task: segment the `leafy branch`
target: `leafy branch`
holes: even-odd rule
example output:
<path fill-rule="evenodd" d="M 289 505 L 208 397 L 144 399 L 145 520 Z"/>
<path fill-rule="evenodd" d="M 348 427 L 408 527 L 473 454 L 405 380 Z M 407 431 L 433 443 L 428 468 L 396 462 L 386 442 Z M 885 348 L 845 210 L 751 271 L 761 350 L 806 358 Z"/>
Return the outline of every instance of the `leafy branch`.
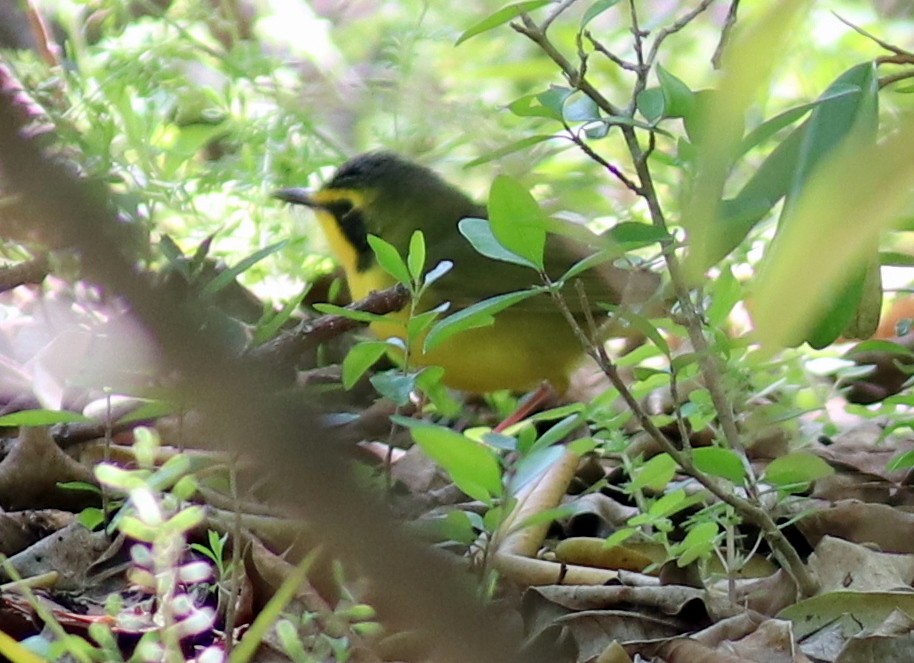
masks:
<path fill-rule="evenodd" d="M 540 26 L 527 14 L 522 14 L 519 22 L 511 23 L 512 28 L 532 41 L 557 65 L 571 86 L 585 95 L 612 118 L 623 118 L 615 123 L 619 128 L 633 161 L 636 179 L 630 179 L 597 155 L 578 138 L 575 142 L 588 156 L 607 168 L 609 172 L 646 202 L 653 225 L 668 235 L 669 231 L 647 160 L 654 146 L 654 131 L 650 132 L 647 150 L 642 145 L 634 124 L 634 114 L 640 93 L 647 89 L 648 77 L 654 67 L 660 44 L 668 37 L 684 28 L 710 6 L 711 2 L 706 0 L 658 34 L 649 50 L 644 42 L 648 34 L 639 27 L 635 2 L 630 2 L 634 53 L 637 63 L 633 65 L 614 55 L 588 33 L 587 38 L 594 48 L 622 69 L 636 73 L 633 96 L 625 110 L 610 102 L 587 78 L 586 59 L 578 40 L 580 65 L 576 66 L 565 56 L 547 35 L 547 29 L 558 14 L 554 13 Z M 729 492 L 695 466 L 688 449 L 680 450 L 653 422 L 622 379 L 616 366 L 602 347 L 583 332 L 561 296 L 553 289 L 555 300 L 590 356 L 597 362 L 645 430 L 677 463 L 684 472 L 695 479 L 720 500 L 729 505 L 746 521 L 759 527 L 786 569 L 794 578 L 801 594 L 808 596 L 815 592 L 816 583 L 797 553 L 768 513 L 757 505 L 758 491 L 750 471 L 746 472 L 750 499 L 742 498 Z M 712 352 L 704 332 L 703 316 L 690 291 L 690 285 L 674 246 L 665 247 L 663 255 L 690 340 L 694 349 L 728 447 L 741 455 L 745 467 L 749 468 L 732 404 L 725 391 L 719 362 Z M 685 427 L 678 412 L 679 427 Z M 565 3 L 558 10 L 565 10 L 569 4 Z"/>

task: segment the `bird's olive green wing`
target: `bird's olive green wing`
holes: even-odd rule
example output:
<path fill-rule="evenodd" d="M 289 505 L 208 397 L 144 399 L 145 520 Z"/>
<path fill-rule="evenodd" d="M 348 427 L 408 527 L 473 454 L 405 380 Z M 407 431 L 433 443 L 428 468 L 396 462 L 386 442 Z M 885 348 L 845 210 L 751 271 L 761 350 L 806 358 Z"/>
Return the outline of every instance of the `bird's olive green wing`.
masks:
<path fill-rule="evenodd" d="M 428 242 L 428 267 L 432 268 L 441 260 L 450 260 L 455 266 L 431 288 L 429 305 L 445 300 L 451 302 L 452 310 L 464 308 L 487 297 L 526 289 L 543 283 L 535 269 L 491 259 L 479 254 L 463 236 L 456 232 L 442 234 Z M 589 307 L 595 311 L 600 303 L 640 303 L 649 299 L 659 288 L 659 276 L 647 270 L 622 268 L 607 264 L 601 264 L 582 273 L 572 280 L 582 282 Z M 545 260 L 546 273 L 553 279 L 559 279 L 571 267 L 589 254 L 587 248 L 563 237 L 550 235 L 547 240 Z M 547 295 L 526 299 L 516 306 L 526 310 L 555 312 L 555 305 Z M 572 312 L 582 313 L 584 306 L 575 286 L 566 288 L 566 300 Z"/>

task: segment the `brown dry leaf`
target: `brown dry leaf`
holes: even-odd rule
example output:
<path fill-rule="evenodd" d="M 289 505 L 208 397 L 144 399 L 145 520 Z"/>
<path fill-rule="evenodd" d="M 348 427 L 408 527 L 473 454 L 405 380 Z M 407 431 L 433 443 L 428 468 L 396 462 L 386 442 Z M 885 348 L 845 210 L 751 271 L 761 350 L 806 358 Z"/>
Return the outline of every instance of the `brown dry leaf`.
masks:
<path fill-rule="evenodd" d="M 0 555 L 12 556 L 53 532 L 61 529 L 73 522 L 75 517 L 71 512 L 56 510 L 31 510 L 6 513 L 0 513 Z"/>
<path fill-rule="evenodd" d="M 874 551 L 864 546 L 833 537 L 827 536 L 820 541 L 808 562 L 810 569 L 814 572 L 820 583 L 820 591 L 839 590 L 874 591 L 909 588 L 914 578 L 914 555 L 891 554 Z"/>
<path fill-rule="evenodd" d="M 883 504 L 870 504 L 852 500 L 843 500 L 835 503 L 831 508 L 818 509 L 808 514 L 798 521 L 797 526 L 811 545 L 817 545 L 823 536 L 829 535 L 859 543 L 872 543 L 885 552 L 906 553 L 914 553 L 914 537 L 910 536 L 914 528 L 914 515 Z"/>
<path fill-rule="evenodd" d="M 756 661 L 760 663 L 809 663 L 809 658 L 799 650 L 793 636 L 792 624 L 786 620 L 769 619 L 762 623 L 755 631 L 736 641 L 724 643 L 721 647 L 724 651 L 740 656 L 744 661 Z"/>
<path fill-rule="evenodd" d="M 653 563 L 662 563 L 667 556 L 661 544 L 645 544 L 619 545 L 606 547 L 604 539 L 588 537 L 575 537 L 563 540 L 557 546 L 555 552 L 557 561 L 567 564 L 576 564 L 607 569 L 614 569 L 641 572 Z"/>
<path fill-rule="evenodd" d="M 67 489 L 57 485 L 64 482 L 81 482 L 98 485 L 90 470 L 74 460 L 59 448 L 45 427 L 23 427 L 9 454 L 0 463 L 0 506 L 8 510 L 16 510 L 42 508 L 57 508 L 76 511 L 98 502 L 98 496 L 87 491 Z"/>
<path fill-rule="evenodd" d="M 103 532 L 92 532 L 75 522 L 65 528 L 46 537 L 25 550 L 11 557 L 9 561 L 22 578 L 26 578 L 52 571 L 57 571 L 60 576 L 55 588 L 64 591 L 82 589 L 86 584 L 88 571 L 100 555 L 108 549 L 110 542 L 109 537 Z"/>
<path fill-rule="evenodd" d="M 564 629 L 572 636 L 578 651 L 577 661 L 586 661 L 599 656 L 614 640 L 625 645 L 651 640 L 668 638 L 709 625 L 712 615 L 720 609 L 708 607 L 708 593 L 687 587 L 559 586 L 529 588 L 524 594 L 522 607 L 528 630 L 534 636 Z"/>
<path fill-rule="evenodd" d="M 850 639 L 836 659 L 836 663 L 869 663 L 873 661 L 909 661 L 914 650 L 914 620 L 903 611 L 896 610 L 881 624 L 873 629 L 864 631 Z"/>
<path fill-rule="evenodd" d="M 737 582 L 734 602 L 760 614 L 773 616 L 781 610 L 795 602 L 797 593 L 796 584 L 782 568 L 768 577 L 752 580 Z"/>
<path fill-rule="evenodd" d="M 746 660 L 741 657 L 716 651 L 700 643 L 688 638 L 680 638 L 671 641 L 660 647 L 657 654 L 669 663 L 746 663 Z"/>

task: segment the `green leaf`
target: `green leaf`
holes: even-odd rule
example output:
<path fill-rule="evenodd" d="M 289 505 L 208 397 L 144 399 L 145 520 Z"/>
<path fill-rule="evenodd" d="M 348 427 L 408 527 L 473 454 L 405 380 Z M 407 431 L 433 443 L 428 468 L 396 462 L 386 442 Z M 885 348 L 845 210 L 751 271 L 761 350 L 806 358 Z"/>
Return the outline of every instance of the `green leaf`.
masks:
<path fill-rule="evenodd" d="M 410 239 L 409 250 L 407 258 L 408 269 L 413 281 L 420 282 L 425 267 L 426 253 L 426 247 L 423 234 L 421 230 L 415 230 Z"/>
<path fill-rule="evenodd" d="M 442 313 L 448 310 L 450 303 L 444 302 L 433 309 L 411 316 L 407 323 L 407 337 L 411 343 L 416 339 L 432 325 Z"/>
<path fill-rule="evenodd" d="M 544 92 L 527 94 L 516 99 L 507 105 L 508 110 L 518 117 L 537 117 L 561 121 L 561 107 L 567 97 L 573 92 L 569 89 L 552 87 Z M 554 98 L 558 98 L 558 109 L 554 108 Z M 543 104 L 543 99 L 549 101 L 548 105 Z"/>
<path fill-rule="evenodd" d="M 879 253 L 880 259 L 880 264 L 884 266 L 889 266 L 910 267 L 914 266 L 914 255 L 906 253 L 887 251 L 883 251 Z"/>
<path fill-rule="evenodd" d="M 177 406 L 172 402 L 157 400 L 150 400 L 145 402 L 137 408 L 126 414 L 118 419 L 117 423 L 121 424 L 139 421 L 157 419 L 173 413 L 177 410 Z"/>
<path fill-rule="evenodd" d="M 663 244 L 672 241 L 672 236 L 661 228 L 650 224 L 635 222 L 622 222 L 614 226 L 608 233 L 613 240 L 629 250 L 648 246 L 654 243 L 659 243 Z"/>
<path fill-rule="evenodd" d="M 398 251 L 393 245 L 377 236 L 373 235 L 368 235 L 368 242 L 376 256 L 379 265 L 398 282 L 409 287 L 411 286 L 410 272 L 402 257 Z"/>
<path fill-rule="evenodd" d="M 887 463 L 886 468 L 888 471 L 903 470 L 914 467 L 914 450 L 911 450 L 898 455 L 893 458 Z"/>
<path fill-rule="evenodd" d="M 592 268 L 606 263 L 622 255 L 622 250 L 618 248 L 608 248 L 589 255 L 575 263 L 566 273 L 561 276 L 560 281 L 566 283 L 580 274 Z"/>
<path fill-rule="evenodd" d="M 521 265 L 526 267 L 535 268 L 533 263 L 507 249 L 498 241 L 493 233 L 490 222 L 486 219 L 468 217 L 459 221 L 458 228 L 461 233 L 471 244 L 478 253 L 495 260 Z"/>
<path fill-rule="evenodd" d="M 491 188 L 487 207 L 492 233 L 502 246 L 533 264 L 542 271 L 546 238 L 545 219 L 539 206 L 527 189 L 511 177 L 502 174 L 496 177 Z"/>
<path fill-rule="evenodd" d="M 707 309 L 706 313 L 708 321 L 712 327 L 719 328 L 723 326 L 732 309 L 740 299 L 742 294 L 742 288 L 729 266 L 725 266 L 721 271 L 719 276 L 713 280 L 710 286 L 710 304 Z"/>
<path fill-rule="evenodd" d="M 742 485 L 745 478 L 745 468 L 738 454 L 731 450 L 715 447 L 693 448 L 692 458 L 696 467 L 704 473 L 726 479 L 737 485 Z"/>
<path fill-rule="evenodd" d="M 476 303 L 451 315 L 437 323 L 429 332 L 424 341 L 423 352 L 428 352 L 453 335 L 471 329 L 491 325 L 494 321 L 494 315 L 521 301 L 540 293 L 539 289 L 533 289 L 498 295 Z"/>
<path fill-rule="evenodd" d="M 89 423 L 92 419 L 76 412 L 42 409 L 33 410 L 27 410 L 0 416 L 0 426 L 46 426 L 64 423 Z"/>
<path fill-rule="evenodd" d="M 501 470 L 496 455 L 488 447 L 447 428 L 416 422 L 408 425 L 413 439 L 423 452 L 443 469 L 463 492 L 472 498 L 491 505 L 493 498 L 502 496 Z M 403 423 L 402 419 L 398 418 L 398 423 Z"/>
<path fill-rule="evenodd" d="M 858 355 L 862 353 L 883 353 L 908 358 L 914 358 L 914 351 L 899 343 L 891 341 L 879 339 L 871 339 L 862 342 L 856 345 L 845 354 L 846 358 L 853 359 Z"/>
<path fill-rule="evenodd" d="M 510 21 L 524 13 L 532 11 L 552 1 L 550 0 L 528 0 L 524 1 L 512 3 L 507 5 L 473 25 L 461 34 L 455 43 L 455 46 L 459 45 L 464 42 L 473 37 L 491 30 Z"/>
<path fill-rule="evenodd" d="M 677 564 L 680 568 L 686 566 L 695 560 L 710 555 L 714 550 L 719 532 L 718 525 L 714 522 L 700 522 L 691 527 L 682 542 L 674 548 Z"/>
<path fill-rule="evenodd" d="M 556 120 L 562 121 L 565 102 L 575 92 L 573 89 L 561 86 L 551 85 L 548 90 L 536 94 L 535 98 L 541 105 L 543 117 L 550 117 Z"/>
<path fill-rule="evenodd" d="M 105 521 L 104 513 L 101 509 L 94 507 L 87 507 L 78 514 L 77 519 L 82 526 L 90 531 L 94 531 L 98 527 L 102 525 Z"/>
<path fill-rule="evenodd" d="M 404 405 L 409 402 L 410 394 L 415 390 L 416 378 L 416 374 L 405 373 L 400 369 L 390 369 L 392 370 L 377 373 L 371 376 L 369 380 L 373 387 L 383 396 L 389 399 L 399 406 Z"/>
<path fill-rule="evenodd" d="M 485 154 L 465 164 L 464 168 L 469 168 L 484 164 L 489 162 L 528 148 L 556 137 L 551 134 L 538 134 L 529 136 L 501 147 Z"/>
<path fill-rule="evenodd" d="M 251 343 L 252 346 L 257 346 L 270 339 L 274 338 L 281 328 L 289 321 L 311 289 L 310 283 L 296 296 L 291 298 L 285 303 L 280 311 L 268 317 L 264 317 L 257 325 Z M 272 312 L 272 306 L 268 310 Z"/>
<path fill-rule="evenodd" d="M 575 413 L 567 416 L 552 426 L 539 437 L 531 448 L 531 452 L 546 448 L 559 442 L 573 433 L 583 423 L 583 418 L 580 413 Z"/>
<path fill-rule="evenodd" d="M 646 336 L 664 355 L 671 356 L 671 351 L 668 343 L 655 325 L 647 318 L 628 307 L 624 306 L 610 305 L 602 305 L 600 306 L 610 312 L 612 316 L 623 320 Z"/>
<path fill-rule="evenodd" d="M 202 296 L 210 296 L 215 294 L 220 291 L 236 279 L 239 275 L 247 270 L 255 264 L 272 254 L 281 250 L 288 244 L 288 240 L 282 240 L 255 252 L 242 260 L 232 267 L 221 272 L 209 282 L 206 285 L 201 291 Z"/>
<path fill-rule="evenodd" d="M 875 289 L 871 265 L 877 258 L 877 247 L 881 232 L 895 224 L 908 207 L 908 193 L 914 185 L 914 163 L 910 158 L 910 146 L 914 139 L 914 122 L 906 118 L 891 139 L 870 145 L 847 144 L 819 166 L 805 186 L 802 196 L 793 203 L 790 220 L 780 227 L 754 283 L 753 319 L 760 341 L 770 347 L 794 344 L 805 339 L 821 343 L 825 335 L 811 334 L 834 314 L 833 303 L 839 299 L 848 306 L 852 300 L 844 293 L 850 284 L 860 289 L 860 301 L 869 306 Z M 826 237 L 828 251 L 816 250 Z M 849 307 L 855 317 L 858 302 Z M 834 324 L 828 331 L 833 334 Z"/>
<path fill-rule="evenodd" d="M 800 119 L 820 104 L 838 97 L 850 94 L 856 94 L 859 90 L 853 87 L 843 89 L 829 89 L 812 102 L 806 103 L 787 110 L 763 122 L 744 137 L 740 150 L 743 154 L 770 138 L 779 131 Z"/>
<path fill-rule="evenodd" d="M 347 354 L 342 363 L 342 378 L 344 389 L 350 390 L 363 374 L 386 353 L 390 346 L 382 341 L 363 341 L 353 346 Z"/>
<path fill-rule="evenodd" d="M 764 480 L 779 487 L 783 487 L 812 482 L 820 478 L 834 474 L 834 469 L 824 460 L 809 452 L 795 452 L 777 458 L 770 462 L 764 473 Z"/>
<path fill-rule="evenodd" d="M 648 511 L 649 515 L 655 518 L 667 517 L 679 511 L 686 499 L 686 495 L 684 490 L 680 488 L 672 491 L 662 496 L 651 505 Z"/>
<path fill-rule="evenodd" d="M 652 125 L 662 119 L 665 113 L 665 101 L 663 91 L 658 87 L 651 87 L 641 91 L 638 95 L 636 103 L 638 110 L 645 119 Z"/>
<path fill-rule="evenodd" d="M 769 84 L 779 60 L 777 53 L 791 35 L 811 0 L 778 0 L 765 3 L 765 8 L 744 29 L 734 33 L 734 39 L 726 49 L 719 89 L 712 91 L 702 90 L 694 94 L 694 111 L 685 117 L 685 127 L 695 147 L 696 158 L 691 167 L 689 194 L 682 207 L 682 223 L 689 240 L 689 255 L 683 266 L 688 278 L 697 280 L 713 263 L 712 256 L 716 257 L 724 240 L 715 221 L 720 217 L 720 204 L 742 142 L 747 111 L 757 101 L 759 93 Z"/>
<path fill-rule="evenodd" d="M 664 102 L 664 116 L 670 118 L 679 118 L 689 116 L 693 111 L 695 104 L 695 94 L 685 83 L 658 64 L 657 69 L 657 75 Z"/>
<path fill-rule="evenodd" d="M 620 545 L 636 534 L 638 530 L 632 527 L 626 527 L 619 529 L 605 539 L 603 546 L 605 548 L 611 548 Z"/>
<path fill-rule="evenodd" d="M 526 486 L 531 482 L 539 478 L 565 454 L 565 448 L 558 446 L 551 446 L 534 450 L 520 459 L 515 466 L 508 487 L 508 494 L 516 496 Z"/>
<path fill-rule="evenodd" d="M 577 122 L 593 122 L 601 119 L 599 108 L 594 100 L 589 96 L 582 93 L 577 93 L 567 98 L 563 106 L 562 113 L 562 117 L 565 122 L 569 124 Z"/>
<path fill-rule="evenodd" d="M 582 18 L 580 28 L 582 31 L 586 26 L 587 24 L 599 15 L 619 3 L 620 0 L 597 0 L 591 4 L 585 12 Z"/>
<path fill-rule="evenodd" d="M 645 488 L 656 491 L 662 490 L 671 481 L 677 470 L 677 464 L 668 453 L 661 453 L 647 461 L 641 468 L 637 469 L 629 487 L 629 491 L 641 490 Z"/>

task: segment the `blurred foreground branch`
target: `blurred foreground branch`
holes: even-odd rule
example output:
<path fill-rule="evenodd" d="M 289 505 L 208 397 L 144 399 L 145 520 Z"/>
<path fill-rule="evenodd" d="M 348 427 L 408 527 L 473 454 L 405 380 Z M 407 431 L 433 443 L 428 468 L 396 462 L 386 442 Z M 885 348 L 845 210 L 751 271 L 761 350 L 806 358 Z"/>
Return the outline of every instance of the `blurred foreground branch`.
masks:
<path fill-rule="evenodd" d="M 175 301 L 149 285 L 149 280 L 122 254 L 118 224 L 104 190 L 79 179 L 67 165 L 42 153 L 37 140 L 23 135 L 23 125 L 0 79 L 0 164 L 11 192 L 21 196 L 24 221 L 60 235 L 81 254 L 85 277 L 122 296 L 158 343 L 164 370 L 179 372 L 183 397 L 207 416 L 214 442 L 234 451 L 251 454 L 275 477 L 276 497 L 297 509 L 316 532 L 322 532 L 329 550 L 371 578 L 381 619 L 420 630 L 440 661 L 488 661 L 494 663 L 518 660 L 518 643 L 502 629 L 445 559 L 409 538 L 402 527 L 389 516 L 377 496 L 368 497 L 356 484 L 350 466 L 342 457 L 332 431 L 322 428 L 318 411 L 304 404 L 295 411 L 271 398 L 277 385 L 272 373 L 254 361 L 233 356 L 210 335 L 202 334 L 204 307 L 191 301 Z"/>

